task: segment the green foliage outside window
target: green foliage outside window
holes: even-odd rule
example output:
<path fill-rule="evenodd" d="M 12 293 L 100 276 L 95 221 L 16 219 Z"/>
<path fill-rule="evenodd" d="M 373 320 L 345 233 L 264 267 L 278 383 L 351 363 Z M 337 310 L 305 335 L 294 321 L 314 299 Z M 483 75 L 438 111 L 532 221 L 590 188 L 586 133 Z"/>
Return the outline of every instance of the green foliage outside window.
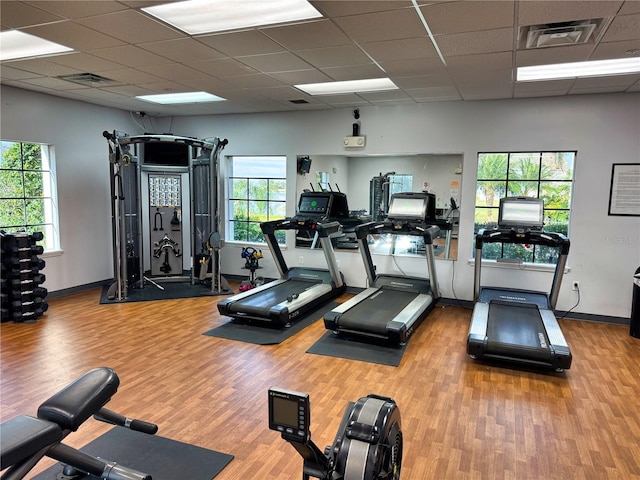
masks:
<path fill-rule="evenodd" d="M 284 218 L 286 214 L 286 182 L 285 173 L 286 159 L 282 157 L 266 157 L 250 158 L 251 162 L 245 162 L 245 157 L 233 157 L 232 162 L 232 173 L 229 179 L 229 215 L 228 224 L 229 234 L 228 239 L 232 241 L 255 243 L 264 243 L 265 239 L 260 226 L 262 222 Z M 275 235 L 278 243 L 285 244 L 285 231 L 276 231 Z M 275 172 L 266 168 L 262 168 L 260 164 L 268 164 Z M 282 177 L 270 177 L 265 175 L 282 175 Z M 282 163 L 278 171 L 278 161 Z"/>
<path fill-rule="evenodd" d="M 484 228 L 493 228 L 497 225 L 500 199 L 506 196 L 525 196 L 544 199 L 545 230 L 568 235 L 575 157 L 577 152 L 524 152 L 522 153 L 479 153 L 478 158 L 478 167 L 475 204 L 475 233 Z M 486 244 L 483 249 L 483 258 L 488 259 L 507 258 L 520 259 L 526 262 L 543 263 L 557 263 L 557 250 L 549 247 L 502 244 Z"/>
<path fill-rule="evenodd" d="M 1 141 L 2 154 L 0 168 L 0 229 L 9 232 L 25 231 L 31 233 L 38 231 L 43 232 L 45 237 L 40 243 L 48 249 L 53 247 L 53 199 L 52 194 L 53 188 L 48 156 L 48 150 L 46 146 L 35 143 Z"/>

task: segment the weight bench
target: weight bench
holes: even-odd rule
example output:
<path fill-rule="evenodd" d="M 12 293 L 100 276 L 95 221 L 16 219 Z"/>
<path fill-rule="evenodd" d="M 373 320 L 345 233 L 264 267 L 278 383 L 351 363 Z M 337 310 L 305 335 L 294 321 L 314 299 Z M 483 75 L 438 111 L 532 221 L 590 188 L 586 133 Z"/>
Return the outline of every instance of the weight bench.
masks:
<path fill-rule="evenodd" d="M 21 480 L 45 455 L 78 470 L 102 478 L 112 480 L 137 479 L 151 480 L 151 476 L 93 457 L 61 443 L 66 436 L 75 431 L 92 415 L 99 420 L 154 434 L 158 426 L 137 420 L 130 420 L 116 413 L 103 408 L 117 391 L 120 382 L 118 376 L 112 369 L 103 367 L 89 371 L 41 404 L 35 417 L 24 415 L 16 417 L 0 425 L 0 470 L 8 468 L 1 480 Z"/>

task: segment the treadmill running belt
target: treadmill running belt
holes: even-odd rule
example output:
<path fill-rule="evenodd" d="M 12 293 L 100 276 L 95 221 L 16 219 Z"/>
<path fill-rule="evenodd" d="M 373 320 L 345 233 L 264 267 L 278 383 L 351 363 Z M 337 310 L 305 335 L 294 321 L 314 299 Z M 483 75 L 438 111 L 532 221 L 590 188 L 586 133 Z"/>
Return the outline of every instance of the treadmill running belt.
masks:
<path fill-rule="evenodd" d="M 348 310 L 340 316 L 338 322 L 341 327 L 349 329 L 354 328 L 368 332 L 375 333 L 386 333 L 387 324 L 392 320 L 417 296 L 417 292 L 410 292 L 392 289 L 387 289 L 383 287 L 380 290 Z"/>
<path fill-rule="evenodd" d="M 514 346 L 533 351 L 537 350 L 538 354 L 533 356 L 547 356 L 549 352 L 549 341 L 537 305 L 531 304 L 521 304 L 510 302 L 491 301 L 489 307 L 489 317 L 487 327 L 487 336 L 489 340 L 489 346 L 500 344 L 504 346 Z"/>
<path fill-rule="evenodd" d="M 256 295 L 251 295 L 232 304 L 229 309 L 233 312 L 241 311 L 245 313 L 261 313 L 268 312 L 271 307 L 279 304 L 285 301 L 290 295 L 299 294 L 305 290 L 321 282 L 305 280 L 291 279 L 286 282 L 276 285 L 273 287 L 265 290 Z"/>

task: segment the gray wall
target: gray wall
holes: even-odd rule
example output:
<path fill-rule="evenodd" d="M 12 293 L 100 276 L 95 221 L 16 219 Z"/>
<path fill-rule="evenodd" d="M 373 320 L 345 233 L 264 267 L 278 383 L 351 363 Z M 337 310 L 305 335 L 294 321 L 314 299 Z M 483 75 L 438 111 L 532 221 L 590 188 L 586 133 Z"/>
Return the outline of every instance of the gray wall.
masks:
<path fill-rule="evenodd" d="M 361 108 L 361 131 L 368 139 L 362 154 L 443 153 L 462 153 L 464 160 L 462 179 L 458 261 L 437 261 L 442 296 L 472 300 L 473 267 L 469 260 L 473 243 L 473 206 L 478 151 L 578 150 L 571 227 L 571 253 L 557 308 L 570 309 L 578 299 L 571 289 L 571 280 L 581 281 L 581 303 L 575 311 L 590 314 L 629 317 L 634 269 L 640 265 L 640 217 L 610 217 L 607 212 L 612 163 L 640 162 L 640 94 L 608 94 L 534 99 L 470 102 L 442 102 L 410 106 Z M 56 144 L 59 182 L 60 216 L 63 255 L 48 259 L 46 287 L 54 291 L 111 277 L 111 246 L 107 154 L 107 145 L 101 135 L 103 130 L 122 130 L 132 134 L 143 133 L 129 120 L 129 113 L 2 86 L 2 138 L 46 142 Z M 351 133 L 351 108 L 325 111 L 211 116 L 173 117 L 172 133 L 202 138 L 216 136 L 230 140 L 222 155 L 285 154 L 288 158 L 288 214 L 294 214 L 296 201 L 296 156 L 304 153 L 344 155 L 343 138 Z M 485 282 L 547 291 L 553 275 L 547 271 L 517 271 L 507 268 L 486 268 L 483 277 Z M 348 285 L 360 287 L 366 285 L 359 254 L 340 251 L 337 256 Z M 322 253 L 296 249 L 290 232 L 285 257 L 293 266 L 303 254 L 305 266 L 323 266 Z M 239 246 L 228 245 L 222 255 L 223 273 L 244 275 Z M 410 258 L 400 258 L 397 265 L 409 274 L 423 274 L 427 266 Z M 380 271 L 392 272 L 396 269 L 390 257 L 375 258 Z M 268 253 L 263 262 L 263 276 L 278 276 Z M 171 119 L 153 119 L 159 132 L 167 129 Z"/>

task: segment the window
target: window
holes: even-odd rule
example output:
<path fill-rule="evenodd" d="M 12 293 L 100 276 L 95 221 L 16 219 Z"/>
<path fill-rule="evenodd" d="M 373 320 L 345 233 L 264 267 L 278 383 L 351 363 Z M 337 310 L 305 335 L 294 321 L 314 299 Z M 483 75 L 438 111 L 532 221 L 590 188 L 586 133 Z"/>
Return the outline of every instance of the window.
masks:
<path fill-rule="evenodd" d="M 389 177 L 390 187 L 389 191 L 390 195 L 395 194 L 393 193 L 409 192 L 413 191 L 412 183 L 413 183 L 413 174 L 391 174 Z"/>
<path fill-rule="evenodd" d="M 497 224 L 500 198 L 507 196 L 526 196 L 544 199 L 545 230 L 568 235 L 572 189 L 576 152 L 529 152 L 507 153 L 479 153 L 478 158 L 478 169 L 475 205 L 475 233 L 484 228 L 494 228 Z M 507 258 L 520 259 L 526 262 L 555 264 L 557 260 L 557 250 L 551 247 L 496 243 L 485 245 L 483 249 L 483 259 Z"/>
<path fill-rule="evenodd" d="M 24 231 L 31 233 L 39 230 L 45 236 L 38 244 L 42 245 L 46 251 L 59 250 L 59 240 L 55 175 L 53 147 L 48 145 L 33 143 L 8 141 L 2 140 L 1 145 L 2 154 L 0 164 L 0 229 L 10 232 Z"/>
<path fill-rule="evenodd" d="M 228 241 L 260 243 L 265 242 L 260 223 L 271 220 L 280 219 L 286 217 L 286 156 L 234 156 L 228 158 L 229 183 L 228 188 L 228 209 L 226 235 Z M 279 244 L 285 244 L 285 231 L 276 231 L 276 237 Z"/>

